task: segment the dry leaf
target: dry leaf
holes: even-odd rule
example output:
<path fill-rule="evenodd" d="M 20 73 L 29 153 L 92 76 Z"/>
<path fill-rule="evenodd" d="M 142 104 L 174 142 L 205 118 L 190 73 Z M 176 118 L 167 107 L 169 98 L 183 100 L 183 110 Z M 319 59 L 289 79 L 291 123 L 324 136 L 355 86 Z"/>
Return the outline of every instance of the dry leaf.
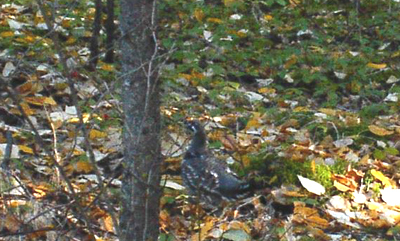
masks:
<path fill-rule="evenodd" d="M 27 103 L 38 106 L 44 106 L 42 105 L 46 104 L 53 106 L 56 106 L 57 104 L 52 97 L 25 97 L 24 99 Z"/>
<path fill-rule="evenodd" d="M 16 90 L 22 95 L 34 94 L 35 93 L 42 90 L 42 88 L 38 83 L 37 81 L 28 81 L 23 84 L 16 87 Z"/>
<path fill-rule="evenodd" d="M 332 175 L 332 180 L 334 180 L 334 186 L 339 190 L 345 192 L 351 190 L 349 191 L 353 191 L 357 189 L 358 188 L 358 184 L 356 180 L 352 179 L 354 178 L 350 176 L 345 175 L 347 176 L 337 174 L 333 174 L 335 175 Z"/>
<path fill-rule="evenodd" d="M 14 32 L 10 31 L 5 31 L 0 33 L 0 37 L 4 38 L 9 37 L 13 37 L 14 36 Z"/>
<path fill-rule="evenodd" d="M 92 165 L 87 161 L 86 161 L 81 160 L 76 163 L 76 171 L 80 173 L 84 172 L 85 173 L 90 173 L 93 169 Z"/>
<path fill-rule="evenodd" d="M 311 227 L 320 228 L 324 229 L 329 227 L 329 222 L 325 219 L 321 217 L 320 217 L 318 209 L 306 207 L 299 205 L 295 205 L 293 220 L 295 222 L 300 224 L 304 224 Z"/>
<path fill-rule="evenodd" d="M 193 234 L 191 238 L 192 241 L 201 241 L 206 240 L 209 232 L 213 227 L 216 220 L 210 217 L 208 217 L 203 224 L 202 228 L 201 226 L 200 234 L 198 233 Z"/>
<path fill-rule="evenodd" d="M 347 186 L 342 184 L 335 180 L 333 186 L 334 184 L 334 188 L 335 186 L 339 191 L 343 192 L 347 192 L 347 191 L 351 190 L 351 188 Z"/>
<path fill-rule="evenodd" d="M 326 108 L 321 108 L 318 110 L 322 113 L 327 114 L 325 115 L 336 116 L 337 114 L 337 110 Z"/>
<path fill-rule="evenodd" d="M 228 7 L 235 3 L 235 2 L 239 2 L 241 0 L 224 0 L 224 5 Z"/>
<path fill-rule="evenodd" d="M 13 233 L 18 231 L 19 230 L 22 223 L 14 216 L 16 215 L 8 214 L 7 215 L 5 218 L 3 217 L 0 218 L 1 219 L 0 224 L 2 228 L 3 231 L 3 227 L 4 228 L 8 229 L 9 232 Z"/>
<path fill-rule="evenodd" d="M 103 138 L 107 136 L 108 135 L 104 132 L 99 131 L 94 129 L 92 129 L 91 131 L 90 129 L 89 138 L 92 140 L 100 138 Z"/>
<path fill-rule="evenodd" d="M 284 68 L 287 69 L 291 67 L 293 65 L 297 63 L 297 57 L 296 55 L 292 55 L 286 62 L 284 65 Z"/>
<path fill-rule="evenodd" d="M 3 67 L 2 75 L 5 77 L 7 77 L 14 72 L 16 68 L 12 62 L 7 62 L 4 68 Z"/>
<path fill-rule="evenodd" d="M 115 70 L 114 66 L 109 64 L 102 64 L 100 68 L 105 71 L 112 72 Z"/>
<path fill-rule="evenodd" d="M 383 186 L 386 187 L 395 187 L 395 185 L 393 186 L 391 181 L 388 177 L 384 176 L 385 175 L 381 172 L 374 169 L 372 169 L 371 172 L 372 175 L 377 179 L 382 182 Z"/>
<path fill-rule="evenodd" d="M 264 20 L 269 21 L 273 19 L 273 16 L 269 15 L 264 15 L 263 19 L 264 17 Z"/>
<path fill-rule="evenodd" d="M 202 9 L 200 8 L 196 8 L 194 14 L 195 17 L 197 21 L 201 22 L 203 19 L 205 15 Z"/>
<path fill-rule="evenodd" d="M 34 154 L 33 149 L 27 146 L 23 145 L 18 145 L 18 146 L 20 150 L 21 151 L 28 154 Z"/>
<path fill-rule="evenodd" d="M 379 64 L 371 63 L 371 62 L 367 64 L 367 68 L 368 67 L 375 69 L 383 69 L 387 67 L 387 64 L 383 63 L 384 64 Z"/>
<path fill-rule="evenodd" d="M 391 131 L 387 130 L 384 128 L 374 125 L 372 125 L 368 126 L 368 127 L 370 131 L 371 132 L 376 135 L 381 136 L 385 136 L 390 135 L 394 133 L 394 131 Z"/>
<path fill-rule="evenodd" d="M 207 22 L 214 23 L 218 23 L 219 24 L 223 22 L 221 19 L 217 18 L 209 18 L 208 17 Z"/>
<path fill-rule="evenodd" d="M 297 175 L 299 179 L 300 182 L 305 189 L 310 192 L 317 195 L 321 195 L 325 193 L 325 189 L 322 185 L 317 182 L 314 181 L 307 178 L 305 178 L 299 175 Z"/>

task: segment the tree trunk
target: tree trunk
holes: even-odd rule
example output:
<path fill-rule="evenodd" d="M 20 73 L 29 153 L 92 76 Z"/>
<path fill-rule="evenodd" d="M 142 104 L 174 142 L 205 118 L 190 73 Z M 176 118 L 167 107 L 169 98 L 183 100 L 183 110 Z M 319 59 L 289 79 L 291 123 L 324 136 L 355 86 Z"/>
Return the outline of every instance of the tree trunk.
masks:
<path fill-rule="evenodd" d="M 120 219 L 121 240 L 157 240 L 159 231 L 160 165 L 161 158 L 160 151 L 160 97 L 157 71 L 153 70 L 156 65 L 154 58 L 156 54 L 155 39 L 155 7 L 154 0 L 120 0 L 122 37 L 121 44 L 123 82 L 122 87 L 122 93 L 125 122 L 124 131 L 124 171 L 122 189 L 122 207 Z"/>
<path fill-rule="evenodd" d="M 114 62 L 114 38 L 115 40 L 114 33 L 115 28 L 114 19 L 114 0 L 107 0 L 107 8 L 106 6 L 107 12 L 107 17 L 105 25 L 106 32 L 107 36 L 106 43 L 106 49 L 105 62 L 112 63 Z"/>
<path fill-rule="evenodd" d="M 99 36 L 101 28 L 102 5 L 102 1 L 100 0 L 95 0 L 95 15 L 92 32 L 92 36 L 90 42 L 90 49 L 91 53 L 90 54 L 89 67 L 94 71 L 96 67 L 98 61 L 99 53 Z"/>

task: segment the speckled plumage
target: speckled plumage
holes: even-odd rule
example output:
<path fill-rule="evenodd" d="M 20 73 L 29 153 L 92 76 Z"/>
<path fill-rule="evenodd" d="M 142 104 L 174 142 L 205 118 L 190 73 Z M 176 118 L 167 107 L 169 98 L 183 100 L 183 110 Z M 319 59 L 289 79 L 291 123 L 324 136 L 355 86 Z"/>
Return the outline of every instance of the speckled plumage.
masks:
<path fill-rule="evenodd" d="M 207 137 L 201 124 L 197 121 L 187 121 L 185 124 L 189 130 L 193 132 L 193 135 L 191 143 L 185 155 L 181 166 L 183 183 L 188 189 L 190 195 L 198 196 L 200 200 L 212 205 L 216 206 L 220 204 L 222 200 L 231 201 L 247 196 L 249 194 L 250 186 L 247 182 L 242 181 L 230 170 L 225 161 L 216 158 L 207 150 Z"/>

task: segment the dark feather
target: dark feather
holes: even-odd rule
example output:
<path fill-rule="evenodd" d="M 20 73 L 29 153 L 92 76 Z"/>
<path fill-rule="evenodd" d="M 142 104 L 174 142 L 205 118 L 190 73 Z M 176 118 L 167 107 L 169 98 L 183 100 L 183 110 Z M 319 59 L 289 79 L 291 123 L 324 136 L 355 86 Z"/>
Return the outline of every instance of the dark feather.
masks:
<path fill-rule="evenodd" d="M 239 179 L 236 174 L 230 170 L 225 161 L 216 158 L 207 150 L 207 138 L 202 125 L 197 121 L 189 121 L 185 123 L 188 129 L 193 132 L 193 137 L 190 145 L 185 155 L 181 165 L 183 183 L 188 189 L 190 195 L 198 196 L 201 200 L 213 205 L 219 205 L 222 200 L 231 201 L 248 196 L 252 186 L 250 184 Z"/>

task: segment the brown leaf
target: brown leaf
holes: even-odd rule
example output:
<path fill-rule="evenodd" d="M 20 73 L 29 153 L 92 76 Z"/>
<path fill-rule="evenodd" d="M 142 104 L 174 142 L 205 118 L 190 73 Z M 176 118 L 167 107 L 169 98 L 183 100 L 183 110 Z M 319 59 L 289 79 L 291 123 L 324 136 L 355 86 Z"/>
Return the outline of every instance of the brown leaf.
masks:
<path fill-rule="evenodd" d="M 287 69 L 291 67 L 293 65 L 297 63 L 297 57 L 296 55 L 292 55 L 286 62 L 284 65 L 284 68 Z"/>
<path fill-rule="evenodd" d="M 295 207 L 294 211 L 293 222 L 306 225 L 311 227 L 324 229 L 329 227 L 329 222 L 325 219 L 321 217 L 320 218 L 319 211 L 316 209 L 303 206 L 301 204 L 295 203 Z"/>
<path fill-rule="evenodd" d="M 83 173 L 88 173 L 92 171 L 93 169 L 92 165 L 87 161 L 86 161 L 81 160 L 76 163 L 76 171 L 80 173 L 85 172 Z"/>
<path fill-rule="evenodd" d="M 43 89 L 42 86 L 39 85 L 37 81 L 28 81 L 23 84 L 16 87 L 16 90 L 22 95 L 26 95 L 35 93 Z"/>
<path fill-rule="evenodd" d="M 4 227 L 8 229 L 11 233 L 17 232 L 20 229 L 21 223 L 14 215 L 8 214 L 7 214 L 5 218 L 3 217 L 0 218 L 0 227 Z"/>
<path fill-rule="evenodd" d="M 197 21 L 201 22 L 203 19 L 205 15 L 202 9 L 200 8 L 196 8 L 194 14 L 195 17 Z"/>
<path fill-rule="evenodd" d="M 236 141 L 232 135 L 228 135 L 226 136 L 221 138 L 220 140 L 223 145 L 225 148 L 225 149 L 234 151 L 237 150 L 237 146 Z"/>
<path fill-rule="evenodd" d="M 358 187 L 358 183 L 350 177 L 342 175 L 334 174 L 333 176 L 332 174 L 332 179 L 334 182 L 334 186 L 339 190 L 344 192 L 349 190 L 352 191 L 356 190 Z"/>
<path fill-rule="evenodd" d="M 202 241 L 207 239 L 208 234 L 212 229 L 214 227 L 214 223 L 217 221 L 215 219 L 211 217 L 207 217 L 203 224 L 203 225 L 200 230 L 200 233 L 196 233 L 192 235 L 191 240 L 194 241 Z"/>
<path fill-rule="evenodd" d="M 208 22 L 214 23 L 218 23 L 219 24 L 223 22 L 221 19 L 217 18 L 208 18 L 207 21 Z"/>
<path fill-rule="evenodd" d="M 35 97 L 25 97 L 24 99 L 27 103 L 38 106 L 44 106 L 42 105 L 47 104 L 53 106 L 57 105 L 57 104 L 52 97 L 43 97 L 37 96 Z"/>

